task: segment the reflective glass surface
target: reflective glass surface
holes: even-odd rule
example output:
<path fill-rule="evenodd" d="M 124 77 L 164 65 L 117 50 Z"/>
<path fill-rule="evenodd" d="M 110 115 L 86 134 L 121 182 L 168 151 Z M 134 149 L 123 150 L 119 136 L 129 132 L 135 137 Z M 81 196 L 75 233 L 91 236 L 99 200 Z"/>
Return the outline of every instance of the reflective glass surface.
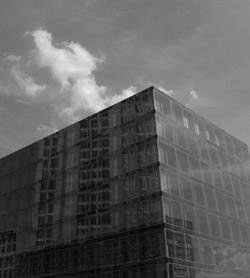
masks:
<path fill-rule="evenodd" d="M 249 266 L 250 258 L 250 242 L 249 177 L 246 167 L 249 157 L 247 146 L 241 142 L 178 103 L 163 93 L 156 91 L 154 96 L 156 109 L 156 123 L 158 138 L 158 148 L 160 164 L 161 187 L 163 192 L 163 208 L 165 228 L 167 257 L 172 262 L 167 265 L 168 277 L 248 277 L 250 270 Z M 169 107 L 169 111 L 163 110 L 165 106 Z"/>
<path fill-rule="evenodd" d="M 249 160 L 248 147 L 243 143 L 155 88 L 151 87 L 123 101 L 78 122 L 0 160 L 0 277 L 40 277 L 131 278 L 153 277 L 158 278 L 224 278 L 249 277 L 250 267 L 250 178 L 246 166 Z"/>

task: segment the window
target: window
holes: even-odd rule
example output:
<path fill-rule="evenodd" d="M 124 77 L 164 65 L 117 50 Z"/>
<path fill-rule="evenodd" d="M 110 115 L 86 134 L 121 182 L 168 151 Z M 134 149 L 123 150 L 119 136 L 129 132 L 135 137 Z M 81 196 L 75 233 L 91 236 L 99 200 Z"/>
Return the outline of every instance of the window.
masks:
<path fill-rule="evenodd" d="M 218 218 L 216 215 L 212 214 L 208 214 L 208 220 L 209 222 L 211 235 L 215 236 L 213 237 L 218 237 L 219 239 L 220 235 L 220 232 Z"/>
<path fill-rule="evenodd" d="M 178 165 L 180 170 L 187 173 L 189 170 L 188 155 L 186 153 L 179 151 L 177 151 Z"/>
<path fill-rule="evenodd" d="M 49 190 L 55 190 L 56 186 L 56 180 L 50 180 L 49 183 Z"/>
<path fill-rule="evenodd" d="M 53 213 L 54 211 L 54 204 L 53 203 L 49 203 L 48 206 L 48 213 Z"/>
<path fill-rule="evenodd" d="M 213 189 L 209 188 L 205 186 L 204 189 L 205 194 L 207 202 L 208 207 L 211 209 L 216 210 L 217 208 L 216 204 L 215 197 Z"/>
<path fill-rule="evenodd" d="M 108 159 L 103 159 L 102 162 L 102 167 L 109 167 L 109 164 L 110 160 Z"/>
<path fill-rule="evenodd" d="M 198 222 L 199 230 L 201 233 L 208 234 L 208 226 L 207 213 L 205 211 L 198 209 L 196 210 L 196 214 Z"/>
<path fill-rule="evenodd" d="M 186 238 L 187 252 L 188 259 L 191 261 L 195 261 L 198 262 L 200 261 L 200 257 L 198 245 L 198 239 L 196 237 L 192 236 L 190 236 L 186 234 Z M 195 277 L 195 275 L 191 276 L 189 277 Z M 198 274 L 198 273 L 199 272 L 195 273 Z M 196 276 L 199 277 L 199 276 L 200 275 Z"/>
<path fill-rule="evenodd" d="M 244 197 L 242 189 L 240 180 L 238 178 L 232 177 L 233 183 L 234 191 L 236 195 L 237 196 L 241 198 L 242 198 Z"/>
<path fill-rule="evenodd" d="M 213 264 L 213 255 L 211 245 L 209 240 L 207 240 L 199 239 L 199 246 L 201 258 L 201 261 L 206 264 Z"/>
<path fill-rule="evenodd" d="M 172 218 L 173 224 L 180 226 L 182 226 L 183 223 L 182 208 L 180 203 L 176 201 L 172 201 L 172 207 L 171 205 L 172 213 Z"/>
<path fill-rule="evenodd" d="M 174 118 L 177 121 L 181 123 L 183 123 L 182 110 L 180 106 L 181 105 L 176 104 L 178 103 L 172 102 L 172 107 Z"/>
<path fill-rule="evenodd" d="M 102 127 L 108 127 L 109 123 L 109 120 L 107 119 L 103 119 L 102 122 Z"/>
<path fill-rule="evenodd" d="M 223 177 L 224 181 L 225 189 L 226 191 L 232 194 L 234 194 L 233 191 L 233 186 L 231 178 L 232 177 L 228 174 L 224 173 Z"/>
<path fill-rule="evenodd" d="M 193 201 L 194 197 L 193 199 L 193 193 L 192 184 L 190 180 L 182 177 L 181 180 L 180 178 L 181 183 L 183 198 L 190 201 Z"/>
<path fill-rule="evenodd" d="M 173 167 L 176 167 L 176 158 L 175 149 L 167 145 L 166 146 L 166 152 L 168 164 Z"/>
<path fill-rule="evenodd" d="M 164 163 L 176 168 L 176 158 L 175 149 L 169 145 L 163 144 L 160 143 L 159 150 L 159 154 L 160 162 Z"/>
<path fill-rule="evenodd" d="M 177 129 L 176 130 L 177 144 L 181 146 L 186 149 L 186 144 L 185 135 L 181 130 Z"/>
<path fill-rule="evenodd" d="M 214 163 L 218 165 L 219 163 L 218 154 L 217 149 L 211 146 L 209 146 L 210 157 L 213 163 Z"/>
<path fill-rule="evenodd" d="M 231 139 L 231 136 L 230 136 L 225 133 L 224 136 L 225 141 L 227 150 L 229 152 L 232 154 L 233 154 L 233 143 Z"/>
<path fill-rule="evenodd" d="M 220 160 L 221 166 L 222 167 L 226 169 L 228 166 L 228 160 L 226 154 L 223 152 L 225 151 L 219 150 L 219 152 L 218 152 Z"/>
<path fill-rule="evenodd" d="M 213 126 L 209 124 L 206 124 L 206 129 L 209 135 L 209 140 L 208 138 L 206 139 L 214 143 L 215 145 L 215 132 Z"/>
<path fill-rule="evenodd" d="M 199 146 L 200 144 L 199 148 L 200 146 L 200 152 L 203 159 L 208 160 L 209 158 L 207 146 L 207 144 L 203 141 L 198 142 L 200 143 Z"/>
<path fill-rule="evenodd" d="M 170 103 L 170 99 L 166 97 L 162 97 L 161 95 L 157 94 L 155 94 L 155 100 L 156 110 L 166 115 L 170 115 L 171 113 Z"/>
<path fill-rule="evenodd" d="M 250 242 L 250 239 L 249 230 L 247 226 L 242 224 L 240 224 L 240 228 L 242 239 L 244 243 L 244 244 L 248 244 L 249 246 Z"/>
<path fill-rule="evenodd" d="M 188 111 L 184 109 L 183 112 L 184 118 L 183 116 L 184 124 L 185 127 L 190 129 L 194 131 L 194 122 L 193 115 Z"/>
<path fill-rule="evenodd" d="M 195 158 L 190 155 L 189 154 L 189 158 L 190 170 L 191 174 L 195 177 L 199 179 L 200 179 L 201 174 L 200 171 L 200 164 L 199 160 Z"/>
<path fill-rule="evenodd" d="M 220 146 L 220 142 L 218 136 L 215 135 L 215 144 L 218 146 Z"/>
<path fill-rule="evenodd" d="M 98 121 L 96 120 L 92 120 L 91 123 L 91 127 L 94 128 L 98 126 Z"/>
<path fill-rule="evenodd" d="M 238 216 L 237 217 L 236 207 L 235 200 L 232 198 L 228 196 L 225 196 L 225 198 L 228 210 L 228 214 L 232 217 L 233 217 L 237 218 Z"/>
<path fill-rule="evenodd" d="M 190 230 L 196 230 L 196 224 L 194 208 L 192 206 L 184 205 L 183 206 L 183 211 L 184 223 L 184 227 Z"/>
<path fill-rule="evenodd" d="M 172 173 L 169 172 L 167 175 L 167 182 L 168 192 L 173 195 L 180 197 L 181 193 L 180 195 L 180 186 L 179 182 L 178 177 L 176 174 Z"/>
<path fill-rule="evenodd" d="M 209 167 L 206 163 L 201 162 L 201 169 L 203 173 L 203 180 L 210 185 L 213 185 L 213 177 L 211 173 L 211 169 Z"/>
<path fill-rule="evenodd" d="M 165 124 L 164 129 L 164 137 L 171 142 L 174 142 L 174 128 L 169 124 Z"/>
<path fill-rule="evenodd" d="M 52 141 L 52 145 L 54 146 L 58 144 L 58 138 L 53 138 Z"/>
<path fill-rule="evenodd" d="M 189 128 L 189 123 L 187 118 L 185 117 L 183 117 L 184 127 Z"/>
<path fill-rule="evenodd" d="M 55 158 L 51 159 L 51 168 L 57 168 L 58 166 L 58 158 Z"/>
<path fill-rule="evenodd" d="M 93 140 L 92 143 L 92 148 L 98 148 L 98 141 L 97 140 Z"/>
<path fill-rule="evenodd" d="M 214 182 L 216 187 L 222 190 L 224 189 L 223 180 L 222 176 L 220 172 L 215 170 L 214 173 Z"/>
<path fill-rule="evenodd" d="M 46 212 L 46 206 L 43 204 L 39 204 L 39 214 L 45 214 Z"/>
<path fill-rule="evenodd" d="M 109 178 L 109 170 L 102 170 L 102 178 Z"/>
<path fill-rule="evenodd" d="M 205 130 L 205 137 L 209 142 L 210 140 L 210 134 L 208 130 Z"/>
<path fill-rule="evenodd" d="M 45 146 L 49 146 L 50 144 L 50 139 L 48 138 L 43 139 L 45 140 L 44 143 Z"/>
<path fill-rule="evenodd" d="M 189 137 L 188 136 L 187 141 L 188 149 L 193 153 L 197 155 L 198 153 L 198 142 Z"/>
<path fill-rule="evenodd" d="M 200 130 L 199 125 L 195 123 L 194 125 L 195 131 L 196 134 L 199 135 L 200 135 Z"/>
<path fill-rule="evenodd" d="M 102 142 L 102 147 L 108 147 L 109 145 L 109 140 L 107 139 L 103 139 Z"/>
<path fill-rule="evenodd" d="M 231 227 L 233 239 L 237 242 L 241 242 L 242 241 L 241 239 L 241 235 L 239 225 L 237 222 L 231 221 L 230 220 L 231 224 Z"/>
<path fill-rule="evenodd" d="M 163 148 L 161 147 L 159 147 L 159 159 L 161 163 L 166 163 L 165 158 L 165 152 Z"/>
<path fill-rule="evenodd" d="M 205 206 L 205 200 L 203 188 L 203 185 L 196 182 L 194 182 L 193 185 L 195 199 L 197 203 L 203 206 Z"/>
<path fill-rule="evenodd" d="M 225 198 L 223 194 L 224 193 L 218 192 L 216 192 L 216 196 L 215 194 L 217 201 L 218 207 L 220 212 L 226 214 L 227 212 L 225 200 Z"/>

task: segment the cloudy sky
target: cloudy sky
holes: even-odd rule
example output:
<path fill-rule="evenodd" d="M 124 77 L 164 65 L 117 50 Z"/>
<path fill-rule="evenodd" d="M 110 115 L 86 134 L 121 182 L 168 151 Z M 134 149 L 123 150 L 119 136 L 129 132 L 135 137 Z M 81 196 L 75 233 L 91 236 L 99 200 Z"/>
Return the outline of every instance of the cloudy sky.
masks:
<path fill-rule="evenodd" d="M 69 0 L 0 0 L 0 157 L 5 155 L 71 123 L 151 85 L 173 92 L 172 96 L 200 114 L 250 145 L 250 0 L 244 0 Z"/>

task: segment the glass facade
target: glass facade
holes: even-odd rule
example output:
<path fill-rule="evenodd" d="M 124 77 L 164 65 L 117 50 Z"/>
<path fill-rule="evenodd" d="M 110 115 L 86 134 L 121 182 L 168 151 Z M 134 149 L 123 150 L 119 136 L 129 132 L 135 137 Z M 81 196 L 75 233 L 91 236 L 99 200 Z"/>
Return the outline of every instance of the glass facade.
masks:
<path fill-rule="evenodd" d="M 0 160 L 0 249 L 0 277 L 35 277 L 136 278 L 146 277 L 173 278 L 248 277 L 250 261 L 250 180 L 246 166 L 249 156 L 247 146 L 221 129 L 215 126 L 155 88 L 151 87 L 139 93 Z"/>
<path fill-rule="evenodd" d="M 167 277 L 175 278 L 198 277 L 249 277 L 250 269 L 250 205 L 249 201 L 250 189 L 249 184 L 250 180 L 247 165 L 249 155 L 247 146 L 221 129 L 210 123 L 166 95 L 155 89 L 154 95 L 155 99 L 157 133 L 158 137 L 158 149 L 160 165 L 160 172 L 165 230 L 165 236 L 167 263 Z"/>

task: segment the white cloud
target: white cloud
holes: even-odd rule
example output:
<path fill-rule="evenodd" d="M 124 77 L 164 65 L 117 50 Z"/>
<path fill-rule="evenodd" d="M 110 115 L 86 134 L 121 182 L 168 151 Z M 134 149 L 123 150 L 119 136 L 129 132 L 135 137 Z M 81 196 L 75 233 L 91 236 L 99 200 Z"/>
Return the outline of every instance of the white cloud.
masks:
<path fill-rule="evenodd" d="M 19 86 L 23 91 L 26 96 L 31 97 L 35 97 L 40 93 L 46 89 L 46 86 L 44 85 L 40 85 L 36 83 L 33 77 L 27 74 L 16 67 L 12 67 L 10 71 L 15 80 Z"/>
<path fill-rule="evenodd" d="M 91 75 L 93 71 L 97 69 L 97 63 L 103 62 L 103 58 L 97 58 L 91 54 L 78 43 L 70 42 L 62 42 L 62 48 L 58 48 L 52 45 L 53 39 L 51 34 L 45 30 L 38 29 L 32 33 L 36 47 L 37 52 L 36 58 L 39 66 L 45 68 L 49 68 L 53 76 L 62 86 L 62 87 L 66 87 L 70 85 L 71 81 L 75 81 L 81 78 L 87 77 Z"/>
<path fill-rule="evenodd" d="M 58 131 L 58 129 L 54 123 L 50 124 L 52 125 L 40 124 L 36 129 L 36 130 L 45 136 L 47 136 Z"/>
<path fill-rule="evenodd" d="M 5 56 L 5 60 L 6 60 L 10 62 L 16 62 L 21 60 L 22 59 L 21 56 L 13 55 L 9 54 L 11 55 L 7 55 Z"/>
<path fill-rule="evenodd" d="M 196 91 L 192 89 L 192 90 L 189 91 L 188 95 L 188 99 L 185 105 L 188 107 L 193 108 L 197 105 L 200 105 L 201 102 L 199 101 L 201 100 Z"/>
<path fill-rule="evenodd" d="M 193 99 L 198 100 L 198 95 L 196 91 L 192 90 L 191 90 L 189 94 L 190 94 L 190 95 Z"/>
<path fill-rule="evenodd" d="M 59 84 L 61 89 L 60 93 L 64 104 L 57 108 L 59 113 L 62 117 L 73 119 L 81 112 L 95 112 L 104 108 L 109 105 L 133 94 L 136 88 L 131 87 L 121 92 L 121 94 L 109 97 L 107 94 L 107 87 L 98 85 L 95 79 L 94 71 L 98 69 L 98 64 L 103 63 L 105 59 L 102 57 L 98 58 L 93 55 L 78 43 L 70 42 L 63 42 L 59 45 L 54 45 L 52 36 L 47 30 L 38 29 L 31 33 L 33 37 L 35 45 L 35 61 L 40 68 L 48 68 L 52 76 Z"/>
<path fill-rule="evenodd" d="M 136 87 L 132 86 L 129 87 L 129 88 L 122 90 L 122 93 L 118 95 L 115 95 L 111 97 L 106 99 L 107 104 L 113 104 L 118 102 L 135 94 L 136 92 Z"/>
<path fill-rule="evenodd" d="M 219 109 L 223 108 L 223 104 L 219 102 L 214 99 L 209 95 L 199 93 L 193 89 L 188 92 L 188 99 L 185 105 L 191 108 L 192 109 L 197 110 L 197 112 L 202 110 L 203 109 Z"/>

